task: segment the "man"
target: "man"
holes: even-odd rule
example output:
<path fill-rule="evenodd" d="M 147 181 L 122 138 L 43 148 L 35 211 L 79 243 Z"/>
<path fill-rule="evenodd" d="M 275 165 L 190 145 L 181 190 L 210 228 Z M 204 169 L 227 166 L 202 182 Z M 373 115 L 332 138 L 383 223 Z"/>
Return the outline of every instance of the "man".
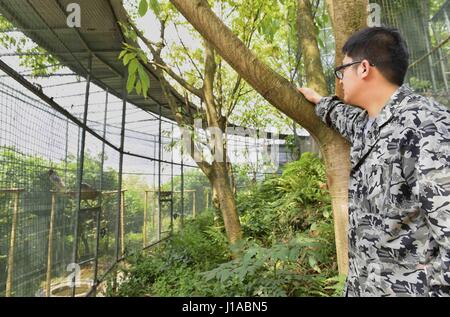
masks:
<path fill-rule="evenodd" d="M 407 70 L 409 57 L 405 42 L 397 30 L 381 27 L 363 29 L 352 36 L 342 48 L 345 55 L 342 66 L 336 68 L 335 73 L 344 89 L 343 102 L 336 97 L 323 97 L 307 87 L 299 89 L 309 101 L 316 104 L 315 113 L 329 126 L 336 130 L 351 143 L 351 170 L 349 182 L 349 271 L 345 291 L 346 296 L 450 296 L 450 109 L 415 93 L 403 83 Z"/>

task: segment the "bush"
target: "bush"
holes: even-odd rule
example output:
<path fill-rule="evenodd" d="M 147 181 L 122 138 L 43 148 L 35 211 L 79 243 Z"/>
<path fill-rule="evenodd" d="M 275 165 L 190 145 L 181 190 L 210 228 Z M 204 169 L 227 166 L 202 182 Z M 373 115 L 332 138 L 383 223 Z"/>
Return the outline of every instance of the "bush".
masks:
<path fill-rule="evenodd" d="M 287 164 L 281 176 L 269 178 L 259 184 L 251 186 L 245 191 L 238 193 L 237 204 L 244 233 L 244 239 L 233 250 L 229 249 L 221 220 L 215 220 L 213 210 L 202 213 L 200 217 L 187 221 L 183 230 L 148 254 L 137 257 L 131 263 L 131 269 L 125 270 L 125 282 L 120 285 L 116 295 L 127 296 L 153 295 L 160 296 L 334 296 L 342 294 L 343 278 L 337 275 L 337 270 L 330 196 L 324 186 L 326 180 L 323 162 L 313 154 L 305 153 L 298 161 Z M 231 254 L 239 255 L 232 259 Z"/>
<path fill-rule="evenodd" d="M 120 268 L 124 279 L 116 291 L 109 289 L 110 294 L 116 296 L 144 296 L 148 295 L 167 296 L 190 296 L 194 294 L 203 295 L 206 291 L 211 297 L 212 294 L 203 289 L 204 278 L 198 273 L 214 268 L 219 264 L 230 259 L 230 254 L 226 237 L 223 232 L 223 228 L 214 223 L 214 214 L 210 211 L 206 211 L 194 219 L 186 220 L 184 229 L 176 234 L 168 241 L 163 242 L 148 253 L 141 253 L 129 259 L 127 265 Z"/>

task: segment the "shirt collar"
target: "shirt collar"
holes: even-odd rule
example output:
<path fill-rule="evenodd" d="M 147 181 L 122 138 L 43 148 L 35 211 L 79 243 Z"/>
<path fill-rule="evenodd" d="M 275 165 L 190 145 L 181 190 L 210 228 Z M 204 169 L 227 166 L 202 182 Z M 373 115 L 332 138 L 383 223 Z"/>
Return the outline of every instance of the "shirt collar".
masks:
<path fill-rule="evenodd" d="M 390 119 L 398 109 L 401 102 L 409 95 L 413 93 L 412 89 L 408 85 L 404 84 L 397 89 L 386 104 L 382 109 L 379 114 L 376 118 L 375 122 L 379 128 L 389 121 Z"/>

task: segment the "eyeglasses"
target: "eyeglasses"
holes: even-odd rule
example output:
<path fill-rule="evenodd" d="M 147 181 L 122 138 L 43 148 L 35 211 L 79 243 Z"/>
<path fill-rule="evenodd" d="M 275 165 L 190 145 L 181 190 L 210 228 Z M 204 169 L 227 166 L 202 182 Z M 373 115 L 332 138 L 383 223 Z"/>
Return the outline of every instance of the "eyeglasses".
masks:
<path fill-rule="evenodd" d="M 336 78 L 342 80 L 344 76 L 344 69 L 350 66 L 363 62 L 363 60 L 359 61 L 357 61 L 346 64 L 336 67 L 334 71 Z M 368 64 L 371 66 L 375 66 L 374 64 L 370 63 Z"/>

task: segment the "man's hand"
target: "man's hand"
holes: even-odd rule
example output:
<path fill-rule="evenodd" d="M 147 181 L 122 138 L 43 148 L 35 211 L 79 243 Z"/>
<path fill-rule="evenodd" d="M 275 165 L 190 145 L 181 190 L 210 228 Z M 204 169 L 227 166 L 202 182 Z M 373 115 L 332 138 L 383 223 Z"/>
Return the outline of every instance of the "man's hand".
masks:
<path fill-rule="evenodd" d="M 312 89 L 311 88 L 303 87 L 297 89 L 303 94 L 306 99 L 314 104 L 318 104 L 322 98 L 324 96 L 322 96 Z"/>

